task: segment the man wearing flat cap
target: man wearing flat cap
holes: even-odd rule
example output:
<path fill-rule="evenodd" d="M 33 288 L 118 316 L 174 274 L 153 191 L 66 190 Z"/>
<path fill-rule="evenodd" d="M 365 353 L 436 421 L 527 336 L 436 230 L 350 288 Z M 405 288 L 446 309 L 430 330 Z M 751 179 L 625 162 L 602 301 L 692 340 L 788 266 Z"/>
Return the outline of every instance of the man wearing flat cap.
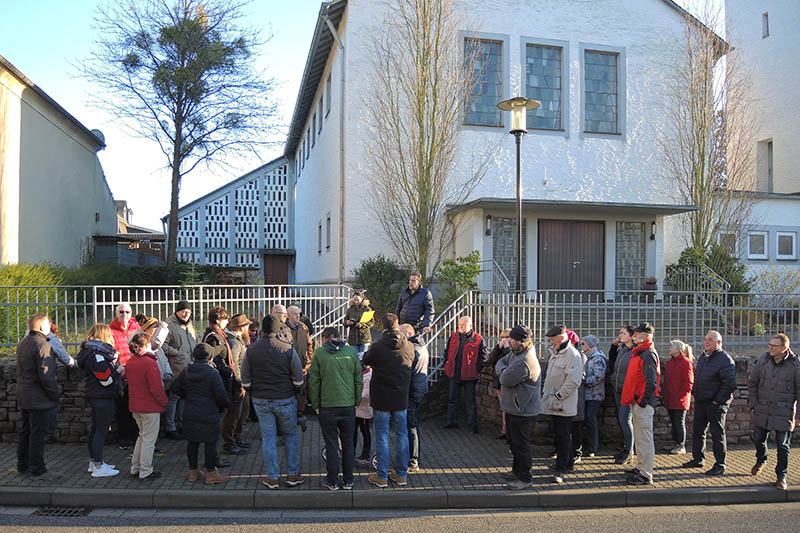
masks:
<path fill-rule="evenodd" d="M 542 396 L 542 413 L 553 417 L 557 453 L 555 465 L 555 472 L 552 483 L 563 483 L 565 473 L 568 469 L 572 453 L 572 439 L 571 434 L 572 418 L 577 415 L 578 403 L 578 390 L 583 378 L 583 358 L 569 339 L 565 325 L 552 326 L 546 333 L 550 344 L 548 348 L 549 355 Z"/>
<path fill-rule="evenodd" d="M 173 375 L 176 379 L 191 362 L 193 349 L 197 344 L 196 332 L 192 319 L 192 310 L 188 301 L 182 300 L 177 303 L 175 313 L 167 319 L 168 334 L 162 346 L 163 351 L 169 362 Z M 180 439 L 179 430 L 182 424 L 183 400 L 170 391 L 168 402 L 165 412 L 165 426 L 167 439 Z"/>
<path fill-rule="evenodd" d="M 634 328 L 633 341 L 635 346 L 628 367 L 621 397 L 621 405 L 631 405 L 637 462 L 634 468 L 626 472 L 629 476 L 628 483 L 632 485 L 652 485 L 655 451 L 653 436 L 653 418 L 655 407 L 655 398 L 659 396 L 660 372 L 659 358 L 653 343 L 654 328 L 648 322 L 643 322 Z"/>
<path fill-rule="evenodd" d="M 232 405 L 226 409 L 222 422 L 221 433 L 223 444 L 223 452 L 227 454 L 239 455 L 245 453 L 249 447 L 249 443 L 241 439 L 243 406 L 245 401 L 245 392 L 241 384 L 241 367 L 249 341 L 249 327 L 252 323 L 242 312 L 232 316 L 224 332 L 231 350 L 231 355 L 233 379 L 231 393 Z"/>
<path fill-rule="evenodd" d="M 519 490 L 531 486 L 532 479 L 531 472 L 532 459 L 531 454 L 531 431 L 533 420 L 541 411 L 540 379 L 541 371 L 532 342 L 532 332 L 526 325 L 514 325 L 509 335 L 510 352 L 496 363 L 495 368 L 501 387 L 500 401 L 502 410 L 505 414 L 513 459 L 512 471 L 506 476 L 509 482 L 507 488 L 513 490 Z"/>
<path fill-rule="evenodd" d="M 280 469 L 277 446 L 277 428 L 285 437 L 285 449 L 287 474 L 286 485 L 291 487 L 303 483 L 304 479 L 299 472 L 298 433 L 296 421 L 297 405 L 295 395 L 304 382 L 301 362 L 292 345 L 277 338 L 276 334 L 280 331 L 281 321 L 273 315 L 266 315 L 262 322 L 262 338 L 247 348 L 242 366 L 242 385 L 251 394 L 261 430 L 262 450 L 265 473 L 262 483 L 273 491 L 279 489 L 279 481 Z"/>

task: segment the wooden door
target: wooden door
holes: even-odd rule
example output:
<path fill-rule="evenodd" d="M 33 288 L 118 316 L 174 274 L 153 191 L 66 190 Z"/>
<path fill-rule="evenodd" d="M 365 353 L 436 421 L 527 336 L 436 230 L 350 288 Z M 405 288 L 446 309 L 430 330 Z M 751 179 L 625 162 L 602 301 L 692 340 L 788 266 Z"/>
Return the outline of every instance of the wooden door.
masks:
<path fill-rule="evenodd" d="M 604 222 L 588 221 L 540 220 L 538 224 L 538 289 L 573 289 L 600 290 L 604 289 L 604 267 L 605 233 Z"/>
<path fill-rule="evenodd" d="M 288 277 L 290 262 L 292 256 L 286 255 L 280 255 L 264 254 L 264 283 L 268 285 L 283 285 L 288 284 Z"/>

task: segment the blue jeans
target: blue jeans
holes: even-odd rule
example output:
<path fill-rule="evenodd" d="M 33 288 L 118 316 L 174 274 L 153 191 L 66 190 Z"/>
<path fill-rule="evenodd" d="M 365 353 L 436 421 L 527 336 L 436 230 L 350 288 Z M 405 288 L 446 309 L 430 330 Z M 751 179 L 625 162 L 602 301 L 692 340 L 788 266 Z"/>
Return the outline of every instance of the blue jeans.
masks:
<path fill-rule="evenodd" d="M 599 445 L 599 436 L 597 414 L 600 404 L 600 400 L 586 400 L 585 405 L 585 419 L 588 431 L 588 448 L 587 453 L 597 453 Z"/>
<path fill-rule="evenodd" d="M 299 467 L 298 436 L 297 429 L 297 405 L 295 397 L 285 399 L 273 400 L 253 398 L 253 406 L 258 418 L 261 430 L 263 459 L 266 477 L 276 481 L 280 474 L 277 445 L 277 427 L 285 438 L 285 450 L 288 475 L 299 475 Z"/>
<path fill-rule="evenodd" d="M 683 410 L 671 409 L 668 412 L 671 423 L 671 435 L 674 442 L 681 447 L 685 447 L 686 435 L 685 422 L 685 418 L 687 411 Z"/>
<path fill-rule="evenodd" d="M 633 436 L 633 426 L 631 410 L 631 405 L 621 405 L 621 392 L 619 393 L 615 393 L 615 401 L 617 406 L 618 418 L 618 422 L 621 432 L 625 451 L 630 452 L 633 450 L 634 441 Z"/>
<path fill-rule="evenodd" d="M 165 429 L 169 432 L 176 432 L 179 425 L 182 425 L 182 416 L 184 401 L 171 391 L 168 396 L 168 403 L 165 412 Z"/>
<path fill-rule="evenodd" d="M 420 448 L 420 444 L 418 428 L 418 410 L 420 406 L 422 398 L 422 394 L 417 397 L 410 397 L 407 412 L 407 426 L 409 445 L 409 451 L 410 461 L 419 464 Z"/>
<path fill-rule="evenodd" d="M 104 449 L 105 439 L 108 432 L 108 428 L 112 421 L 115 407 L 113 398 L 102 399 L 98 398 L 93 398 L 88 400 L 91 407 L 92 420 L 90 425 L 88 438 L 87 441 L 90 458 L 96 463 L 104 463 Z"/>
<path fill-rule="evenodd" d="M 775 436 L 777 451 L 777 462 L 775 471 L 778 479 L 785 479 L 787 475 L 791 438 L 791 432 L 787 431 L 779 431 L 775 430 Z M 756 459 L 758 463 L 765 463 L 768 457 L 767 440 L 769 432 L 766 428 L 760 427 L 755 427 L 753 431 L 753 438 L 756 448 Z"/>
<path fill-rule="evenodd" d="M 476 390 L 477 380 L 463 381 L 457 382 L 450 379 L 449 386 L 448 409 L 448 424 L 458 425 L 461 388 L 463 386 L 466 403 L 469 427 L 477 428 L 477 417 Z"/>
<path fill-rule="evenodd" d="M 377 462 L 377 477 L 382 480 L 386 480 L 388 476 L 389 452 L 389 436 L 390 428 L 393 435 L 394 453 L 392 459 L 394 469 L 399 477 L 406 477 L 409 460 L 409 447 L 407 429 L 407 410 L 388 412 L 374 409 L 374 418 Z"/>

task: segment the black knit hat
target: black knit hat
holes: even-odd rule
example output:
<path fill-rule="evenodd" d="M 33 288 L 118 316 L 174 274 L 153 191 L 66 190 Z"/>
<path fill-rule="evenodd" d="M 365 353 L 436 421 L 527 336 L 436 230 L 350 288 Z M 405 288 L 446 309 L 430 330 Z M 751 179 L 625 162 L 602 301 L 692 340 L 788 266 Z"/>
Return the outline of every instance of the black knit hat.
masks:
<path fill-rule="evenodd" d="M 268 314 L 263 318 L 261 326 L 262 331 L 264 335 L 275 334 L 280 330 L 280 322 L 278 318 L 270 314 Z"/>
<path fill-rule="evenodd" d="M 203 343 L 198 343 L 192 352 L 192 358 L 196 361 L 211 360 L 213 352 L 212 353 L 212 348 L 209 344 Z"/>
<path fill-rule="evenodd" d="M 182 300 L 177 303 L 176 308 L 176 313 L 187 309 L 191 310 L 191 307 L 188 301 L 184 300 Z"/>
<path fill-rule="evenodd" d="M 650 323 L 646 322 L 641 322 L 639 325 L 634 328 L 634 332 L 641 332 L 649 334 L 653 334 L 654 333 L 654 329 L 652 325 Z"/>
<path fill-rule="evenodd" d="M 563 325 L 556 325 L 549 328 L 545 334 L 546 337 L 554 337 L 566 334 L 566 327 Z"/>
<path fill-rule="evenodd" d="M 524 343 L 530 340 L 532 336 L 532 333 L 529 327 L 523 325 L 517 324 L 510 330 L 509 337 L 521 343 Z"/>

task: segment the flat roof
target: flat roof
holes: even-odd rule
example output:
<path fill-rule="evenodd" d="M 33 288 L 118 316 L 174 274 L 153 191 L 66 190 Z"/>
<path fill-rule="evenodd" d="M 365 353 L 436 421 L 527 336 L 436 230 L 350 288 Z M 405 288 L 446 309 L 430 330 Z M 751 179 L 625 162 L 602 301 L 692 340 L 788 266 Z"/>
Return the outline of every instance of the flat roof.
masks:
<path fill-rule="evenodd" d="M 564 207 L 578 209 L 583 213 L 591 212 L 606 213 L 616 213 L 623 212 L 628 215 L 650 216 L 654 215 L 667 216 L 701 210 L 700 206 L 689 205 L 621 202 L 579 201 L 552 199 L 522 199 L 523 210 L 530 211 L 536 211 L 544 213 L 564 213 Z M 482 197 L 463 204 L 448 206 L 448 212 L 454 214 L 474 208 L 487 209 L 503 209 L 514 208 L 517 200 L 513 198 L 498 198 Z"/>

